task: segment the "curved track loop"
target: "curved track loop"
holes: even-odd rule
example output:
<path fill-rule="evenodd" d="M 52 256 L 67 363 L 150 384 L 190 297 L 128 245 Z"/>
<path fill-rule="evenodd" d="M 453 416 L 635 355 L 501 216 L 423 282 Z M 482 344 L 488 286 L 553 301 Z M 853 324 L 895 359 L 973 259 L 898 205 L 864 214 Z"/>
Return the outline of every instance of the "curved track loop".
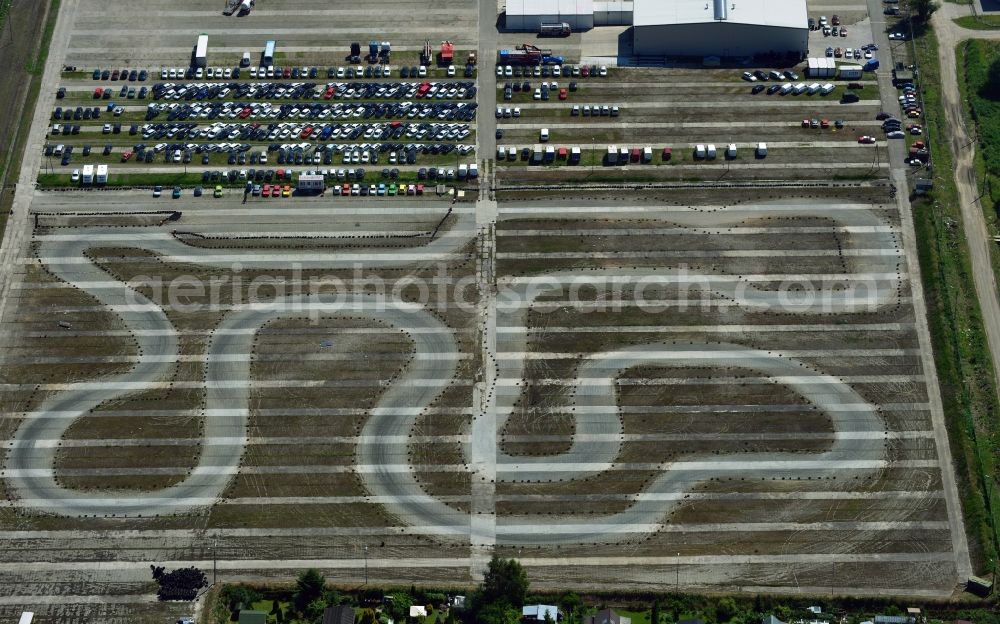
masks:
<path fill-rule="evenodd" d="M 76 384 L 45 402 L 19 429 L 6 465 L 16 473 L 10 478 L 22 499 L 43 500 L 45 510 L 66 515 L 165 514 L 213 504 L 237 469 L 244 448 L 248 407 L 249 362 L 212 356 L 251 353 L 252 334 L 221 334 L 212 340 L 209 353 L 207 408 L 223 415 L 206 418 L 205 436 L 231 440 L 231 444 L 207 446 L 196 469 L 181 483 L 148 496 L 99 497 L 62 488 L 53 478 L 55 447 L 32 441 L 58 439 L 74 420 L 103 402 L 128 393 L 130 384 L 162 380 L 172 368 L 168 357 L 178 353 L 178 337 L 163 311 L 121 283 L 109 283 L 105 272 L 84 258 L 83 252 L 94 244 L 89 234 L 120 233 L 118 228 L 85 228 L 76 241 L 43 242 L 38 253 L 57 277 L 86 291 L 117 311 L 129 330 L 160 330 L 137 335 L 142 354 L 161 356 L 152 362 L 141 357 L 134 369 L 98 385 Z M 310 309 L 331 313 L 346 312 L 382 320 L 402 329 L 435 329 L 411 333 L 417 356 L 403 375 L 385 392 L 366 423 L 358 450 L 359 471 L 370 493 L 387 501 L 388 508 L 410 524 L 441 527 L 446 534 L 468 534 L 468 517 L 426 495 L 415 479 L 411 467 L 398 464 L 406 459 L 406 439 L 418 411 L 430 404 L 455 376 L 454 358 L 456 350 L 453 333 L 425 310 L 403 303 L 387 304 L 358 296 L 349 300 L 289 299 L 236 312 L 225 319 L 222 328 L 259 328 L 264 322 Z M 789 386 L 831 416 L 835 431 L 841 431 L 847 418 L 852 431 L 878 431 L 882 425 L 873 407 L 842 382 L 775 354 L 735 345 L 686 345 L 649 344 L 592 355 L 580 366 L 575 393 L 577 404 L 587 406 L 588 417 L 577 422 L 577 438 L 569 451 L 549 457 L 517 457 L 498 452 L 498 479 L 542 481 L 577 479 L 610 468 L 619 453 L 621 422 L 613 385 L 619 374 L 632 366 L 725 366 L 752 369 Z M 807 456 L 777 453 L 685 463 L 685 470 L 665 470 L 626 511 L 597 518 L 589 516 L 585 524 L 512 517 L 498 517 L 497 538 L 499 543 L 526 544 L 575 543 L 619 539 L 621 532 L 644 524 L 653 532 L 679 496 L 700 481 L 737 475 L 743 478 L 790 475 L 804 466 L 832 460 L 857 462 L 858 467 L 878 467 L 882 448 L 838 434 L 826 452 Z M 222 266 L 231 264 L 235 255 L 244 267 L 274 267 L 276 262 L 297 263 L 305 269 L 355 265 L 349 254 L 280 252 L 263 259 L 252 250 L 218 250 L 189 247 L 171 238 L 149 237 L 141 247 L 160 254 L 164 260 Z M 539 296 L 560 290 L 567 282 L 599 281 L 611 275 L 639 280 L 672 275 L 672 271 L 616 271 L 548 274 L 541 281 L 515 280 L 506 300 L 498 305 L 498 326 L 523 327 L 530 304 Z M 873 261 L 875 278 L 863 293 L 833 289 L 795 311 L 800 313 L 850 311 L 860 306 L 885 306 L 898 291 L 897 257 L 881 256 Z M 748 308 L 790 305 L 778 293 L 738 281 L 726 283 L 711 282 L 707 288 Z M 700 227 L 736 225 L 749 217 L 721 212 L 671 216 L 668 221 Z M 444 260 L 468 242 L 467 230 L 445 235 L 422 248 L 424 258 Z M 521 391 L 513 382 L 497 385 L 498 426 L 502 427 Z M 500 380 L 517 381 L 523 377 L 523 358 L 501 359 Z M 517 333 L 505 352 L 527 352 L 527 331 Z M 852 221 L 881 226 L 885 222 L 868 212 L 851 213 Z M 413 265 L 387 256 L 365 264 L 378 267 Z M 797 215 L 832 218 L 838 215 L 816 211 Z M 895 234 L 884 233 L 883 247 L 892 248 Z M 766 208 L 752 213 L 761 219 L 772 215 Z M 418 378 L 437 382 L 423 385 L 406 383 Z M 773 216 L 788 217 L 787 211 L 774 211 Z M 820 467 L 812 475 L 830 474 Z"/>

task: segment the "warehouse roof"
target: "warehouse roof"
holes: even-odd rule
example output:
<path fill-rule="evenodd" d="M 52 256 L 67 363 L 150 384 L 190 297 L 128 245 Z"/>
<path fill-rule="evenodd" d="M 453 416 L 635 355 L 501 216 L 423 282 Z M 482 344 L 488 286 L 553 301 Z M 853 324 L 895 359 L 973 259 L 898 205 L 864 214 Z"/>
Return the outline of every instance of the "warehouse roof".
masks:
<path fill-rule="evenodd" d="M 548 16 L 567 15 L 592 15 L 594 11 L 593 0 L 506 0 L 506 13 L 511 16 L 528 15 Z"/>
<path fill-rule="evenodd" d="M 700 23 L 723 21 L 732 23 L 805 29 L 809 26 L 805 0 L 672 0 L 668 2 L 661 0 L 634 0 L 633 26 L 647 26 Z"/>

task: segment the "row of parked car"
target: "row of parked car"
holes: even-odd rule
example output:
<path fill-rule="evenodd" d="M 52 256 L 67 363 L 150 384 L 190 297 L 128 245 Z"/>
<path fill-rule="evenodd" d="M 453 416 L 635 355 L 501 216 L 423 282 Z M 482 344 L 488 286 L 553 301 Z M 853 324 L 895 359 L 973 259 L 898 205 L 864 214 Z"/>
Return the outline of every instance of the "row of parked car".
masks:
<path fill-rule="evenodd" d="M 607 66 L 587 65 L 576 66 L 570 65 L 544 65 L 524 66 L 498 65 L 496 71 L 496 77 L 559 77 L 563 76 L 570 77 L 606 77 L 608 72 Z"/>
<path fill-rule="evenodd" d="M 822 95 L 827 95 L 835 90 L 837 86 L 832 83 L 804 83 L 800 82 L 795 84 L 789 83 L 785 83 L 781 85 L 776 84 L 766 87 L 766 94 L 771 95 L 777 93 L 781 95 L 799 95 L 804 94 L 813 95 L 818 93 Z M 765 86 L 760 83 L 751 88 L 751 93 L 755 95 L 765 91 Z"/>
<path fill-rule="evenodd" d="M 473 121 L 478 107 L 476 102 L 453 102 L 419 103 L 410 102 L 388 103 L 373 102 L 345 104 L 341 103 L 333 104 L 307 103 L 301 104 L 281 104 L 228 101 L 190 104 L 184 103 L 153 103 L 148 106 L 145 118 L 149 122 L 164 113 L 168 121 L 195 119 L 215 119 L 219 118 L 238 119 L 285 119 L 292 118 L 303 119 L 358 118 L 371 119 L 435 119 L 447 121 Z"/>
<path fill-rule="evenodd" d="M 187 100 L 223 99 L 227 98 L 267 100 L 286 99 L 292 100 L 321 99 L 473 99 L 477 91 L 473 82 L 465 81 L 434 82 L 425 81 L 408 83 L 395 82 L 349 83 L 336 82 L 326 83 L 295 83 L 288 85 L 277 83 L 157 83 L 152 86 L 152 99 Z"/>
<path fill-rule="evenodd" d="M 754 70 L 753 72 L 747 71 L 742 73 L 742 79 L 749 82 L 754 82 L 761 81 L 766 82 L 772 80 L 779 81 L 783 80 L 796 81 L 800 78 L 796 72 L 789 70 L 784 72 L 773 70 L 766 72 L 762 70 Z"/>
<path fill-rule="evenodd" d="M 92 76 L 92 80 L 115 81 L 146 81 L 148 77 L 148 71 L 144 69 L 93 69 Z"/>
<path fill-rule="evenodd" d="M 306 124 L 286 122 L 276 122 L 265 125 L 257 123 L 238 123 L 216 122 L 205 127 L 193 122 L 143 124 L 139 130 L 145 139 L 170 138 L 184 139 L 260 141 L 296 138 L 322 141 L 333 140 L 353 140 L 364 139 L 380 141 L 405 138 L 414 141 L 427 142 L 462 141 L 471 134 L 470 125 L 465 123 L 440 123 L 432 122 L 414 123 L 394 121 L 386 123 L 328 123 Z"/>

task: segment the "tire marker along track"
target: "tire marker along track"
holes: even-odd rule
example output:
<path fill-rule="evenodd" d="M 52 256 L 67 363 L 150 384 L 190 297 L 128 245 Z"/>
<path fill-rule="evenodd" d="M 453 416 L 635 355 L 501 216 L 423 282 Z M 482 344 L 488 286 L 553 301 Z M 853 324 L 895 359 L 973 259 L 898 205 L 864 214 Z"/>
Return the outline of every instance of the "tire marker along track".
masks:
<path fill-rule="evenodd" d="M 143 356 L 133 370 L 97 387 L 76 386 L 51 398 L 22 424 L 9 452 L 8 477 L 22 500 L 44 501 L 43 510 L 64 515 L 162 515 L 186 511 L 218 498 L 239 468 L 248 420 L 249 356 L 255 331 L 270 320 L 311 310 L 369 316 L 407 331 L 419 355 L 454 354 L 457 348 L 452 331 L 422 307 L 359 295 L 336 301 L 314 296 L 285 299 L 229 314 L 212 337 L 207 360 L 207 410 L 227 409 L 229 415 L 205 420 L 205 436 L 232 441 L 203 448 L 198 467 L 181 483 L 149 496 L 128 496 L 115 500 L 65 489 L 54 478 L 55 447 L 34 442 L 58 439 L 75 419 L 46 417 L 50 412 L 83 415 L 101 403 L 127 393 L 116 382 L 154 382 L 167 376 L 178 349 L 178 336 L 163 311 L 91 263 L 78 260 L 100 234 L 120 229 L 81 228 L 76 240 L 44 240 L 38 250 L 54 274 L 116 308 L 127 328 L 135 333 Z M 580 478 L 611 467 L 620 452 L 622 428 L 614 380 L 623 370 L 640 365 L 734 367 L 757 371 L 775 383 L 785 383 L 831 417 L 835 434 L 829 450 L 807 458 L 789 453 L 759 453 L 743 459 L 687 460 L 684 471 L 671 471 L 669 464 L 627 511 L 591 518 L 585 523 L 513 516 L 496 518 L 495 541 L 500 544 L 557 544 L 616 540 L 642 526 L 654 532 L 691 482 L 692 472 L 698 480 L 737 475 L 747 477 L 791 475 L 805 468 L 824 474 L 847 462 L 871 470 L 885 465 L 882 449 L 865 443 L 864 437 L 835 435 L 845 430 L 875 433 L 885 428 L 875 408 L 842 381 L 780 354 L 729 344 L 676 345 L 652 343 L 592 355 L 582 362 L 575 385 L 574 400 L 589 416 L 576 422 L 577 440 L 566 453 L 544 457 L 513 456 L 496 449 L 496 480 L 554 481 Z M 470 518 L 423 492 L 411 470 L 392 469 L 407 452 L 406 440 L 420 409 L 428 407 L 454 378 L 455 358 L 418 357 L 383 395 L 366 422 L 358 449 L 358 471 L 371 496 L 387 502 L 388 509 L 412 526 L 439 527 L 438 534 L 466 539 L 470 534 Z M 885 306 L 899 296 L 900 270 L 896 256 L 873 257 L 874 278 L 865 292 L 827 289 L 812 303 L 782 301 L 779 292 L 762 290 L 746 282 L 705 280 L 715 294 L 747 308 L 778 308 L 799 313 L 846 312 Z M 575 280 L 600 282 L 616 275 L 632 283 L 675 275 L 675 270 L 561 272 L 518 281 L 496 303 L 497 326 L 520 328 L 504 335 L 503 352 L 526 353 L 529 328 L 525 327 L 527 311 L 536 298 Z M 253 250 L 233 250 L 221 258 L 217 250 L 192 248 L 169 238 L 142 241 L 142 247 L 165 258 L 199 256 L 205 264 L 220 266 L 237 260 L 244 266 L 274 266 L 274 259 L 255 261 Z M 523 358 L 499 358 L 496 391 L 496 430 L 502 430 L 520 393 L 524 367 Z M 743 208 L 730 215 L 726 211 L 679 213 L 666 219 L 692 228 L 734 226 L 747 219 L 789 215 L 787 210 Z M 441 237 L 422 248 L 425 255 L 446 259 L 468 242 L 467 229 L 459 227 L 461 233 Z M 286 263 L 301 260 L 305 267 L 327 268 L 347 261 L 344 254 L 288 253 Z M 849 211 L 849 225 L 884 226 L 884 221 L 867 210 Z M 898 247 L 898 235 L 888 228 L 875 227 L 882 248 Z M 839 211 L 801 210 L 798 215 L 838 220 Z M 409 384 L 410 379 L 435 379 L 433 384 Z M 378 266 L 401 265 L 387 256 Z"/>

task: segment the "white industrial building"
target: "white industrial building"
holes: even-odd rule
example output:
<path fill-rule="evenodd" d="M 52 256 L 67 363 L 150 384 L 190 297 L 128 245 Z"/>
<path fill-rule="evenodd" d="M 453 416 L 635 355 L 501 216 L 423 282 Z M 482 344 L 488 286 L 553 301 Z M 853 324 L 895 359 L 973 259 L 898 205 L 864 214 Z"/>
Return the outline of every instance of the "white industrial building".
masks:
<path fill-rule="evenodd" d="M 506 0 L 505 29 L 513 31 L 538 32 L 542 23 L 568 23 L 574 32 L 589 30 L 596 26 L 633 26 L 633 54 L 638 57 L 750 57 L 763 54 L 788 55 L 803 58 L 808 48 L 808 21 L 806 0 Z"/>
<path fill-rule="evenodd" d="M 506 30 L 538 32 L 541 23 L 568 23 L 574 32 L 592 29 L 595 24 L 594 16 L 595 4 L 594 0 L 507 0 L 505 21 L 504 25 Z"/>
<path fill-rule="evenodd" d="M 805 0 L 649 0 L 635 0 L 633 16 L 633 53 L 637 56 L 708 57 L 750 57 L 763 54 L 793 55 L 800 59 L 808 49 L 808 18 Z"/>

